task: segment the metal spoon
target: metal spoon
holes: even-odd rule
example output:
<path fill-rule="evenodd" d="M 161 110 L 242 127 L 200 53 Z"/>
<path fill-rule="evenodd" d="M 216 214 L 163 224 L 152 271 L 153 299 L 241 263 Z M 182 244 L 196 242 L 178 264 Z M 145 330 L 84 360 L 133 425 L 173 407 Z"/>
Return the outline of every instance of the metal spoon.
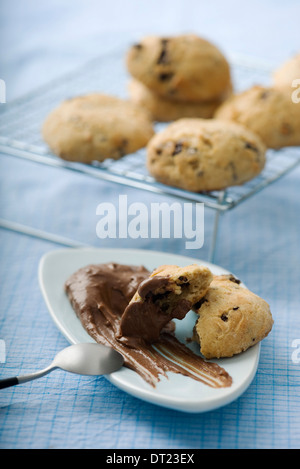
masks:
<path fill-rule="evenodd" d="M 0 380 L 0 389 L 24 383 L 41 377 L 58 368 L 66 371 L 83 375 L 103 375 L 111 373 L 118 370 L 123 364 L 124 360 L 121 354 L 109 347 L 95 343 L 82 343 L 78 344 L 72 345 L 60 351 L 55 357 L 50 366 L 38 372 L 21 376 L 18 376 Z"/>

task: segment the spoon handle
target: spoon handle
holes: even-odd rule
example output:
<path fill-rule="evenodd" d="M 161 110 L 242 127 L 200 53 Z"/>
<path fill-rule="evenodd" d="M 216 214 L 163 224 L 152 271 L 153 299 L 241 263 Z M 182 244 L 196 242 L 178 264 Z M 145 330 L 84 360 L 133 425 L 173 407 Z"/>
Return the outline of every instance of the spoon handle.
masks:
<path fill-rule="evenodd" d="M 44 376 L 52 371 L 58 367 L 52 366 L 50 366 L 45 369 L 34 373 L 20 376 L 12 377 L 0 380 L 0 389 L 2 389 L 27 382 L 41 377 Z"/>
<path fill-rule="evenodd" d="M 12 386 L 19 384 L 18 378 L 16 377 L 13 377 L 9 378 L 0 380 L 0 389 L 6 388 Z"/>

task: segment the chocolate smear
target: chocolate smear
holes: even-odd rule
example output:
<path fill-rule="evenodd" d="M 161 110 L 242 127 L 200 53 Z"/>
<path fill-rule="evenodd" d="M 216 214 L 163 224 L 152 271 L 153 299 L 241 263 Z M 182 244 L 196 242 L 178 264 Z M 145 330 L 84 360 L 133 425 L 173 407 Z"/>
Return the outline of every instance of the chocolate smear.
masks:
<path fill-rule="evenodd" d="M 192 307 L 191 303 L 183 298 L 169 299 L 172 295 L 170 279 L 166 277 L 156 275 L 148 278 L 140 284 L 137 291 L 139 296 L 129 303 L 121 317 L 120 328 L 120 340 L 130 345 L 130 341 L 140 339 L 142 342 L 150 344 L 159 340 L 161 330 L 174 318 L 183 319 Z"/>

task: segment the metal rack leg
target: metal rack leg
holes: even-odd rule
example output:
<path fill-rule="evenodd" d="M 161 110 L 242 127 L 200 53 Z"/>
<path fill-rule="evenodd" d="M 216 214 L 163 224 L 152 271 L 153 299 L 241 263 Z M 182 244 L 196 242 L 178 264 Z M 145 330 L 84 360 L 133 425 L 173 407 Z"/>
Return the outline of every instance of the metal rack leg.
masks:
<path fill-rule="evenodd" d="M 218 209 L 215 214 L 214 224 L 212 238 L 210 247 L 209 258 L 209 262 L 214 263 L 215 257 L 216 247 L 217 243 L 218 231 L 219 226 L 220 212 Z"/>
<path fill-rule="evenodd" d="M 7 220 L 0 218 L 0 228 L 1 228 L 19 233 L 32 237 L 40 239 L 68 247 L 80 248 L 85 247 L 90 247 L 89 245 L 58 235 L 50 233 L 25 225 L 15 222 Z"/>
<path fill-rule="evenodd" d="M 209 262 L 214 263 L 215 259 L 218 235 L 219 227 L 219 223 L 221 214 L 221 210 L 217 209 L 215 215 L 213 230 L 212 237 L 209 254 Z M 226 195 L 226 191 L 224 191 L 219 195 L 218 200 L 218 202 L 221 203 L 224 201 Z"/>

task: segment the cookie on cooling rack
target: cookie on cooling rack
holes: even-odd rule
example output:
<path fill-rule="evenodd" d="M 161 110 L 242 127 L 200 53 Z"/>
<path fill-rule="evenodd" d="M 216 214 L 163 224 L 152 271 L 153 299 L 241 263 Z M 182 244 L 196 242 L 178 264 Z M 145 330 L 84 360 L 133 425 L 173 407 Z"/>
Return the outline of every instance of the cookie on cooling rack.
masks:
<path fill-rule="evenodd" d="M 231 85 L 228 89 L 220 98 L 214 100 L 198 102 L 176 101 L 162 97 L 153 92 L 142 83 L 137 80 L 132 79 L 129 84 L 129 93 L 131 101 L 147 110 L 151 116 L 153 121 L 164 122 L 168 122 L 187 117 L 212 118 L 217 109 L 231 93 Z"/>
<path fill-rule="evenodd" d="M 148 36 L 142 39 L 139 43 L 132 46 L 127 53 L 127 67 L 131 75 L 148 87 L 154 92 L 163 97 L 178 101 L 208 101 L 218 99 L 229 88 L 231 81 L 230 67 L 227 60 L 219 49 L 208 41 L 193 34 L 187 34 L 170 37 Z"/>
<path fill-rule="evenodd" d="M 166 129 L 152 137 L 147 146 L 147 167 L 150 173 L 158 182 L 195 192 L 221 190 L 231 186 L 243 184 L 258 175 L 265 166 L 265 146 L 257 135 L 239 124 L 213 119 L 208 120 L 195 118 L 179 119 L 170 124 Z"/>
<path fill-rule="evenodd" d="M 191 310 L 192 306 L 200 300 L 206 293 L 213 278 L 211 271 L 205 266 L 194 264 L 184 267 L 179 267 L 175 265 L 163 265 L 153 271 L 149 277 L 141 283 L 122 316 L 120 332 L 122 337 L 136 337 L 150 343 L 158 340 L 161 330 L 174 318 L 183 319 L 187 313 Z"/>
<path fill-rule="evenodd" d="M 257 85 L 241 93 L 232 96 L 219 107 L 215 114 L 215 118 L 241 123 L 259 135 L 267 147 L 277 149 L 289 146 L 296 146 L 300 145 L 300 105 L 292 101 L 291 88 L 282 88 L 266 87 Z"/>
<path fill-rule="evenodd" d="M 205 296 L 194 309 L 199 316 L 195 326 L 193 339 L 200 344 L 200 351 L 207 358 L 215 358 L 230 357 L 246 350 L 259 342 L 267 336 L 271 330 L 273 325 L 273 319 L 267 302 L 249 290 L 241 286 L 239 281 L 231 275 L 214 276 L 214 277 Z"/>
<path fill-rule="evenodd" d="M 147 112 L 134 104 L 116 97 L 102 94 L 93 93 L 88 95 L 75 97 L 65 101 L 48 115 L 43 125 L 42 132 L 44 139 L 54 153 L 63 159 L 88 163 L 99 161 L 109 158 L 116 160 L 145 146 L 154 133 L 152 123 Z"/>
<path fill-rule="evenodd" d="M 274 71 L 272 77 L 274 86 L 278 87 L 286 86 L 291 87 L 294 80 L 300 80 L 300 52 L 286 61 L 279 67 Z"/>

